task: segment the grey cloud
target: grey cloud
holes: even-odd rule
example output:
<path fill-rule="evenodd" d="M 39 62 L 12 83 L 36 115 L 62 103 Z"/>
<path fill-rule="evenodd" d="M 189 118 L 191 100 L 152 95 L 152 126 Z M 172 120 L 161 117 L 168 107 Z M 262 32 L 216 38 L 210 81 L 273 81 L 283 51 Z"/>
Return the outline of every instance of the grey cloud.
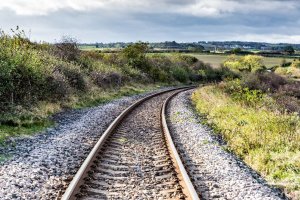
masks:
<path fill-rule="evenodd" d="M 227 11 L 220 16 L 193 14 L 187 12 L 179 12 L 180 8 L 185 8 L 195 5 L 201 1 L 197 0 L 189 0 L 185 1 L 173 0 L 152 1 L 148 0 L 141 0 L 148 3 L 143 6 L 139 5 L 144 9 L 138 9 L 139 6 L 129 9 L 125 9 L 123 5 L 116 9 L 105 7 L 100 7 L 96 9 L 78 10 L 63 8 L 45 15 L 17 15 L 13 10 L 2 10 L 0 13 L 0 20 L 1 28 L 7 30 L 18 25 L 27 31 L 31 29 L 31 37 L 35 40 L 46 40 L 51 42 L 65 34 L 71 35 L 76 37 L 83 42 L 90 42 L 101 41 L 105 42 L 116 41 L 135 41 L 139 40 L 150 41 L 163 41 L 167 40 L 188 41 L 211 40 L 263 40 L 275 42 L 284 42 L 295 41 L 300 43 L 300 28 L 298 28 L 300 23 L 300 9 L 296 1 L 290 0 L 286 1 L 264 0 L 258 5 L 269 5 L 269 8 L 264 8 L 254 9 L 255 5 L 245 11 L 239 8 L 244 5 L 249 5 L 250 1 L 222 0 L 217 0 L 216 2 L 223 2 L 224 5 L 215 4 L 216 8 L 224 7 Z M 236 7 L 232 10 L 225 2 L 233 2 Z M 282 9 L 279 10 L 280 5 L 282 5 Z"/>

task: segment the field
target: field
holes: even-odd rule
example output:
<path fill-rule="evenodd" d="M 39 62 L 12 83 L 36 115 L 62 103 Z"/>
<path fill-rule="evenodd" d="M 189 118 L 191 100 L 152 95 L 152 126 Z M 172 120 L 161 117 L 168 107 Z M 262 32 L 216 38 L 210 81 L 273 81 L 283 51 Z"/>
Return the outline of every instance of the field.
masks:
<path fill-rule="evenodd" d="M 216 55 L 200 54 L 190 53 L 192 54 L 187 54 L 195 57 L 204 62 L 209 63 L 214 67 L 219 67 L 221 63 L 223 63 L 226 59 L 229 56 L 227 55 Z M 283 58 L 268 57 L 264 57 L 264 64 L 269 68 L 280 64 L 283 59 Z M 293 59 L 287 58 L 286 60 L 287 62 L 292 61 L 293 61 Z M 239 56 L 237 57 L 241 57 L 243 56 Z"/>

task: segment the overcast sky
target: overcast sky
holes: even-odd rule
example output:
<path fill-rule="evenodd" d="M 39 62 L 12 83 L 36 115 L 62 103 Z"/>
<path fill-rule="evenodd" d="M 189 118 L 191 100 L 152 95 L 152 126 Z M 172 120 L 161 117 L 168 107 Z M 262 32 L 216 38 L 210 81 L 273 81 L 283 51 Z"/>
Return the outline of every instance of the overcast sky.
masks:
<path fill-rule="evenodd" d="M 6 31 L 17 26 L 25 30 L 32 40 L 38 41 L 42 40 L 52 42 L 59 39 L 64 35 L 69 35 L 75 37 L 81 42 L 92 42 L 139 41 L 171 41 L 175 40 L 179 42 L 206 41 L 224 41 L 230 40 L 255 41 L 300 43 L 300 0 L 294 0 L 172 0 L 0 0 L 0 28 Z"/>

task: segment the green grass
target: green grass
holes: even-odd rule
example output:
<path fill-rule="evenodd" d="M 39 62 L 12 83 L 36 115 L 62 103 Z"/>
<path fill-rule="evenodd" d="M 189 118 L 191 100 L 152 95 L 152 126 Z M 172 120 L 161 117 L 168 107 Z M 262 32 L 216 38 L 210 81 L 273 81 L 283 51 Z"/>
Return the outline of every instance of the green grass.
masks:
<path fill-rule="evenodd" d="M 80 45 L 79 48 L 81 50 L 96 50 L 99 49 L 95 47 L 97 46 L 82 45 Z"/>
<path fill-rule="evenodd" d="M 195 57 L 204 62 L 209 63 L 214 67 L 219 67 L 221 63 L 223 63 L 226 59 L 228 56 L 229 55 L 225 55 L 219 54 L 221 55 L 211 54 L 213 55 L 206 54 L 202 54 L 190 53 L 192 54 L 187 54 Z M 265 64 L 267 68 L 280 65 L 283 59 L 283 58 L 268 57 L 264 57 L 264 64 Z M 287 58 L 286 61 L 289 62 L 293 61 L 293 59 Z M 236 56 L 239 57 L 243 57 L 241 56 Z"/>
<path fill-rule="evenodd" d="M 17 137 L 25 135 L 31 135 L 31 134 L 39 132 L 45 129 L 54 125 L 54 122 L 46 119 L 39 123 L 36 123 L 24 126 L 16 126 L 0 125 L 0 144 L 2 144 L 3 145 L 6 139 L 10 137 Z"/>
<path fill-rule="evenodd" d="M 72 107 L 76 109 L 81 108 L 96 106 L 110 101 L 116 99 L 126 96 L 130 96 L 139 94 L 147 92 L 153 90 L 162 86 L 163 84 L 144 85 L 138 84 L 130 84 L 132 85 L 128 85 L 118 88 L 113 88 L 105 90 L 98 90 L 90 92 L 86 94 L 83 94 Z"/>
<path fill-rule="evenodd" d="M 5 161 L 11 158 L 11 155 L 1 154 L 0 155 L 0 163 Z"/>
<path fill-rule="evenodd" d="M 198 112 L 205 115 L 207 119 L 206 123 L 213 127 L 216 133 L 221 134 L 228 144 L 229 150 L 235 153 L 254 169 L 264 176 L 269 183 L 278 187 L 282 188 L 291 196 L 295 196 L 300 199 L 300 137 L 300 121 L 299 116 L 291 114 L 284 114 L 269 109 L 265 104 L 269 105 L 273 101 L 268 97 L 264 97 L 262 104 L 258 106 L 250 106 L 236 100 L 224 92 L 222 86 L 216 85 L 201 87 L 193 93 L 192 99 Z"/>

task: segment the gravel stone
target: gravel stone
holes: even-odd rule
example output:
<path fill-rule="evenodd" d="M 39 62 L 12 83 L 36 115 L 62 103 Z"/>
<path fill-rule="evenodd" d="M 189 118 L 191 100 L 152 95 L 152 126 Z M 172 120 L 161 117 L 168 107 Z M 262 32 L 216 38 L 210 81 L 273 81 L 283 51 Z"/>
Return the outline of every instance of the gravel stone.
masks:
<path fill-rule="evenodd" d="M 224 150 L 226 146 L 224 142 L 214 136 L 212 130 L 206 126 L 201 124 L 201 120 L 193 109 L 190 98 L 192 91 L 190 90 L 177 95 L 173 98 L 168 107 L 168 124 L 175 144 L 190 176 L 197 192 L 202 196 L 202 199 L 227 199 L 242 200 L 246 199 L 253 200 L 273 200 L 286 199 L 285 195 L 280 190 L 270 187 L 263 178 L 234 155 Z"/>

